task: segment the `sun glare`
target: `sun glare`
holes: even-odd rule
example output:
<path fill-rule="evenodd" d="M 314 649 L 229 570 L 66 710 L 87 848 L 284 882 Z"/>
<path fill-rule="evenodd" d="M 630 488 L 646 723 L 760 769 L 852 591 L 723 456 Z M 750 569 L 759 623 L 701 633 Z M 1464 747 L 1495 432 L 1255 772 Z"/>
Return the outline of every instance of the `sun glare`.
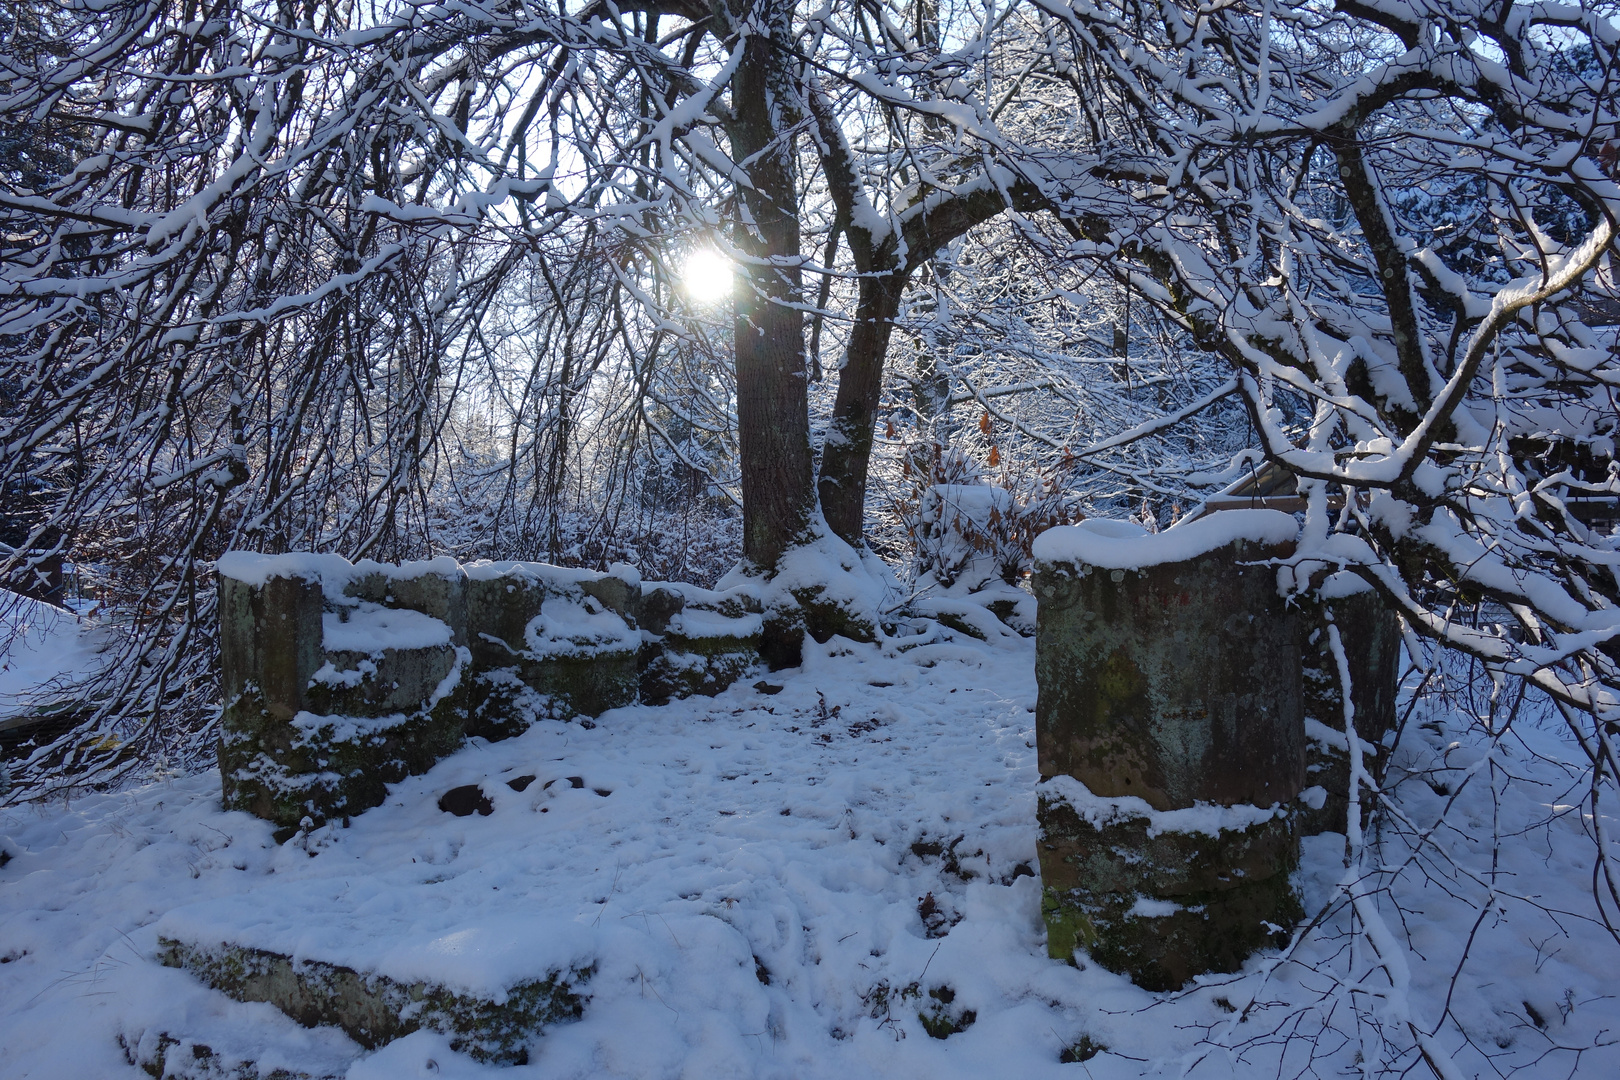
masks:
<path fill-rule="evenodd" d="M 718 252 L 710 248 L 700 248 L 690 254 L 682 267 L 682 286 L 689 297 L 699 304 L 711 304 L 722 300 L 730 295 L 733 283 L 733 264 Z"/>

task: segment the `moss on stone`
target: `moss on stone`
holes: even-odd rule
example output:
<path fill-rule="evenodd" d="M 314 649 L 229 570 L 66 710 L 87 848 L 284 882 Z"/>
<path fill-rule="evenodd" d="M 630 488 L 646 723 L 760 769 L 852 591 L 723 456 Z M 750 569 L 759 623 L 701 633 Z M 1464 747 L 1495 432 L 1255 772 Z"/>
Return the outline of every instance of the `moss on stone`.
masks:
<path fill-rule="evenodd" d="M 924 1008 L 918 1012 L 918 1017 L 928 1035 L 933 1038 L 943 1040 L 972 1026 L 976 1020 L 976 1011 L 958 1006 L 955 1002 L 955 990 L 947 984 L 930 989 Z"/>
<path fill-rule="evenodd" d="M 593 718 L 608 710 L 636 703 L 640 677 L 637 654 L 631 650 L 583 657 L 562 657 L 538 661 L 522 660 L 516 666 L 522 680 L 540 694 L 547 696 L 570 715 L 584 714 Z"/>
<path fill-rule="evenodd" d="M 1042 912 L 1048 935 L 1048 956 L 1055 959 L 1074 964 L 1076 951 L 1090 949 L 1096 940 L 1096 929 L 1086 914 L 1077 906 L 1064 904 L 1058 891 L 1050 887 L 1043 887 Z"/>
<path fill-rule="evenodd" d="M 254 700 L 245 694 L 234 703 L 239 723 L 223 725 L 218 749 L 226 808 L 246 811 L 282 827 L 284 834 L 296 829 L 306 816 L 318 825 L 336 817 L 357 814 L 386 800 L 387 785 L 424 772 L 461 745 L 466 712 L 456 696 L 448 696 L 431 709 L 402 716 L 394 723 L 359 720 L 360 730 L 339 732 L 339 726 L 357 722 L 333 717 L 331 723 L 311 728 L 271 722 L 243 724 L 240 716 Z"/>
<path fill-rule="evenodd" d="M 1084 950 L 1096 962 L 1152 990 L 1176 989 L 1198 973 L 1237 970 L 1248 957 L 1298 921 L 1303 912 L 1291 876 L 1299 861 L 1293 818 L 1284 813 L 1246 829 L 1222 829 L 1216 833 L 1153 831 L 1146 815 L 1125 815 L 1094 825 L 1060 799 L 1041 798 L 1038 807 L 1041 835 L 1039 848 L 1043 885 L 1042 914 L 1048 930 L 1048 952 L 1053 958 L 1072 961 L 1077 950 Z"/>
<path fill-rule="evenodd" d="M 695 695 L 716 696 L 760 664 L 759 636 L 690 638 L 677 635 L 665 635 L 661 640 L 644 642 L 641 655 L 640 696 L 643 703 L 656 705 Z"/>
<path fill-rule="evenodd" d="M 1038 603 L 1036 731 L 1041 774 L 1074 776 L 1100 796 L 1138 796 L 1160 810 L 1190 806 L 1199 801 L 1223 804 L 1288 802 L 1304 785 L 1304 758 L 1300 671 L 1300 619 L 1277 595 L 1273 570 L 1260 562 L 1282 552 L 1250 543 L 1184 562 L 1151 566 L 1138 571 L 1101 571 L 1075 564 L 1039 564 L 1033 581 Z"/>
<path fill-rule="evenodd" d="M 424 1027 L 449 1036 L 453 1047 L 482 1062 L 514 1064 L 527 1060 L 527 1044 L 548 1025 L 580 1018 L 586 999 L 579 991 L 594 969 L 555 970 L 506 988 L 500 1001 L 426 982 L 404 983 L 380 975 L 359 973 L 350 968 L 307 959 L 297 961 L 276 953 L 229 944 L 206 947 L 160 938 L 160 960 L 164 965 L 187 970 L 206 984 L 241 1002 L 268 1002 L 304 1026 L 335 1025 L 366 1048 L 374 1048 Z"/>
<path fill-rule="evenodd" d="M 458 666 L 458 649 L 452 645 L 398 650 L 389 648 L 373 654 L 332 650 L 322 655 L 333 671 L 311 681 L 304 692 L 304 708 L 316 714 L 364 717 L 378 717 L 419 710 Z"/>
<path fill-rule="evenodd" d="M 1049 931 L 1049 954 L 1068 960 L 1079 947 L 1104 968 L 1126 975 L 1143 988 L 1160 992 L 1178 989 L 1199 974 L 1237 971 L 1257 950 L 1286 943 L 1288 930 L 1302 917 L 1303 909 L 1289 876 L 1278 875 L 1237 888 L 1183 896 L 1143 914 L 1139 901 L 1146 898 L 1112 891 L 1050 890 L 1042 908 Z M 1059 934 L 1055 945 L 1051 934 L 1054 924 Z"/>
<path fill-rule="evenodd" d="M 594 717 L 610 709 L 632 704 L 637 700 L 640 675 L 636 648 L 588 649 L 574 655 L 535 657 L 527 649 L 526 630 L 548 597 L 557 596 L 578 602 L 590 597 L 621 618 L 632 632 L 637 628 L 636 613 L 640 608 L 640 588 L 612 575 L 585 581 L 556 581 L 514 572 L 504 576 L 469 580 L 466 593 L 468 639 L 475 671 L 469 733 L 501 738 L 521 731 L 529 714 Z M 525 695 L 518 683 L 529 688 L 534 696 Z"/>
<path fill-rule="evenodd" d="M 824 644 L 836 635 L 858 642 L 873 642 L 877 640 L 877 628 L 871 620 L 850 610 L 846 603 L 825 596 L 825 586 L 818 585 L 791 590 L 799 606 L 806 632 L 820 644 Z"/>

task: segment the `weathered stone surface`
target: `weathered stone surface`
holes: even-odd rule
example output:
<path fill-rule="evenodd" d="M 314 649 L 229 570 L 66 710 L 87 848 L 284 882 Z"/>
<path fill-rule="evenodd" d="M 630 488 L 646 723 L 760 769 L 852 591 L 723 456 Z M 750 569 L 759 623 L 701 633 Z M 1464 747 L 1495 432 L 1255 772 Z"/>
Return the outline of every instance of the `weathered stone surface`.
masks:
<path fill-rule="evenodd" d="M 872 642 L 877 640 L 877 627 L 869 618 L 854 610 L 848 602 L 829 596 L 824 586 L 817 585 L 791 590 L 802 615 L 806 632 L 818 643 L 824 644 L 836 635 L 860 642 Z"/>
<path fill-rule="evenodd" d="M 1049 953 L 1054 959 L 1070 959 L 1080 948 L 1104 968 L 1126 975 L 1143 988 L 1156 991 L 1175 991 L 1199 974 L 1236 971 L 1258 950 L 1287 943 L 1287 929 L 1303 915 L 1299 899 L 1287 877 L 1273 877 L 1244 887 L 1204 897 L 1188 897 L 1185 903 L 1171 904 L 1169 914 L 1139 914 L 1136 907 L 1140 899 L 1120 894 L 1061 893 L 1043 889 L 1043 917 L 1048 930 Z"/>
<path fill-rule="evenodd" d="M 334 651 L 324 652 L 325 663 L 311 679 L 304 695 L 308 711 L 329 715 L 380 717 L 418 711 L 458 668 L 458 648 L 446 645 L 412 649 L 384 649 L 374 653 Z"/>
<path fill-rule="evenodd" d="M 1300 616 L 1277 595 L 1275 571 L 1263 561 L 1289 554 L 1294 523 L 1282 514 L 1204 522 L 1185 533 L 1146 536 L 1119 522 L 1054 533 L 1032 581 L 1037 601 L 1037 741 L 1042 793 L 1038 806 L 1044 905 L 1050 955 L 1069 960 L 1077 949 L 1150 989 L 1174 989 L 1199 973 L 1236 970 L 1254 951 L 1278 939 L 1302 914 L 1291 876 L 1299 858 L 1294 801 L 1306 782 Z M 1268 542 L 1232 537 L 1269 536 Z"/>
<path fill-rule="evenodd" d="M 1192 806 L 1195 801 L 1265 805 L 1290 802 L 1304 785 L 1300 618 L 1278 597 L 1272 568 L 1241 565 L 1287 552 L 1240 541 L 1192 561 L 1113 571 L 1069 564 L 1038 564 L 1035 577 L 1039 627 L 1037 638 L 1037 736 L 1041 775 L 1073 775 L 1099 796 L 1139 796 L 1158 809 Z"/>
<path fill-rule="evenodd" d="M 306 818 L 318 825 L 332 818 L 358 813 L 384 801 L 388 784 L 425 770 L 462 743 L 465 714 L 464 674 L 468 651 L 446 644 L 417 648 L 380 648 L 373 652 L 326 651 L 324 622 L 349 608 L 330 611 L 317 570 L 294 563 L 253 582 L 219 574 L 223 700 L 219 755 L 224 803 L 278 824 L 281 837 L 291 835 Z"/>
<path fill-rule="evenodd" d="M 719 692 L 758 664 L 760 645 L 759 600 L 747 589 L 721 594 L 684 585 L 647 589 L 631 567 L 604 574 L 523 562 L 459 565 L 449 558 L 392 566 L 369 562 L 352 565 L 333 555 L 260 556 L 230 552 L 218 568 L 225 712 L 219 751 L 226 803 L 276 822 L 288 836 L 308 817 L 317 824 L 382 802 L 387 785 L 429 767 L 471 734 L 493 739 L 517 735 L 538 715 L 570 719 L 634 703 L 644 688 L 648 701 Z M 638 623 L 645 607 L 654 629 L 644 635 Z"/>
<path fill-rule="evenodd" d="M 357 814 L 385 801 L 388 785 L 425 771 L 462 744 L 462 718 L 452 699 L 433 709 L 378 719 L 301 714 L 296 722 L 266 727 L 257 734 L 223 728 L 219 750 L 227 808 L 244 810 L 281 827 L 277 837 L 286 839 L 308 818 L 317 826 L 333 818 Z"/>
<path fill-rule="evenodd" d="M 397 567 L 387 566 L 356 574 L 344 589 L 345 595 L 397 608 L 415 610 L 446 623 L 451 629 L 453 642 L 465 644 L 467 637 L 466 575 L 464 571 L 450 559 L 442 558 L 425 563 L 407 563 Z M 356 570 L 378 564 L 362 562 Z"/>
<path fill-rule="evenodd" d="M 322 660 L 322 595 L 319 579 L 293 576 L 272 577 L 262 585 L 253 585 L 221 575 L 219 581 L 222 689 L 227 717 L 243 694 L 254 694 L 257 702 L 245 716 L 245 723 L 257 723 L 260 712 L 275 720 L 287 721 L 304 707 L 304 691 Z"/>
<path fill-rule="evenodd" d="M 1051 957 L 1068 960 L 1081 948 L 1105 968 L 1126 974 L 1147 989 L 1170 990 L 1200 973 L 1237 970 L 1255 950 L 1276 942 L 1303 913 L 1291 876 L 1298 863 L 1298 844 L 1291 813 L 1253 814 L 1257 821 L 1214 831 L 1174 831 L 1137 803 L 1105 817 L 1078 813 L 1066 800 L 1043 793 L 1038 805 L 1044 914 Z"/>
<path fill-rule="evenodd" d="M 651 584 L 643 589 L 640 697 L 644 703 L 657 704 L 694 695 L 715 696 L 759 665 L 762 621 L 752 596 L 713 592 L 683 585 Z"/>
<path fill-rule="evenodd" d="M 469 733 L 495 739 L 519 732 L 524 724 L 519 718 L 535 712 L 567 719 L 580 714 L 593 717 L 636 701 L 640 679 L 639 661 L 640 638 L 636 618 L 640 603 L 640 583 L 620 576 L 567 570 L 530 563 L 474 564 L 470 569 L 466 590 L 468 641 L 477 675 L 473 682 Z"/>
<path fill-rule="evenodd" d="M 219 751 L 224 806 L 243 810 L 294 828 L 304 814 L 300 801 L 293 797 L 291 807 L 273 787 L 275 780 L 296 768 L 278 760 L 291 754 L 298 733 L 291 720 L 304 709 L 304 690 L 321 661 L 322 596 L 318 580 L 297 576 L 273 577 L 258 586 L 221 575 L 218 582 L 223 707 Z"/>
<path fill-rule="evenodd" d="M 454 1048 L 484 1062 L 514 1064 L 527 1061 L 527 1046 L 547 1025 L 579 1019 L 586 1000 L 578 991 L 592 974 L 592 969 L 559 970 L 510 986 L 497 1001 L 425 982 L 405 983 L 310 959 L 297 960 L 275 953 L 234 945 L 203 946 L 160 938 L 161 960 L 167 966 L 185 969 L 210 986 L 239 1001 L 270 1003 L 304 1026 L 336 1025 L 363 1046 L 371 1049 L 424 1027 L 448 1035 Z"/>

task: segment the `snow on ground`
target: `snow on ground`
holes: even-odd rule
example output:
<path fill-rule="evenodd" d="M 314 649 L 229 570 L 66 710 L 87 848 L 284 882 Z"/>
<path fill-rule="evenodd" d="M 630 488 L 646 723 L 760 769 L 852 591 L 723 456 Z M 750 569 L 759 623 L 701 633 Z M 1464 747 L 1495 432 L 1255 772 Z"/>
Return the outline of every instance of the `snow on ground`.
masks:
<path fill-rule="evenodd" d="M 1260 962 L 1173 995 L 1152 995 L 1093 965 L 1078 969 L 1045 958 L 1036 867 L 1033 645 L 1022 639 L 985 644 L 941 632 L 917 648 L 808 644 L 804 669 L 773 676 L 774 696 L 741 684 L 718 697 L 608 712 L 592 727 L 545 720 L 514 741 L 472 744 L 425 775 L 397 784 L 387 805 L 278 849 L 265 822 L 219 809 L 217 775 L 175 778 L 125 792 L 0 812 L 0 847 L 13 857 L 0 871 L 0 1077 L 140 1077 L 128 1060 L 163 1034 L 211 1048 L 196 1062 L 362 1080 L 421 1076 L 699 1078 L 1283 1076 L 1356 1072 L 1359 1055 L 1380 1060 L 1379 1032 L 1408 1047 L 1406 1031 L 1380 1029 L 1397 994 L 1376 974 L 1351 993 L 1331 975 L 1364 960 L 1340 913 L 1263 982 Z M 1494 755 L 1441 723 L 1415 727 L 1402 752 L 1404 811 L 1425 827 L 1452 801 L 1448 822 L 1392 886 L 1407 915 L 1389 914 L 1411 968 L 1410 1010 L 1455 1057 L 1459 1075 L 1620 1076 L 1620 1005 L 1613 996 L 1617 945 L 1588 921 L 1592 848 L 1569 787 L 1566 745 L 1532 726 Z M 590 955 L 597 964 L 582 1022 L 550 1028 L 522 1067 L 481 1067 L 426 1031 L 368 1053 L 334 1030 L 301 1028 L 266 1004 L 239 1004 L 154 961 L 158 929 L 223 927 L 235 935 L 370 969 L 401 971 L 441 962 L 445 978 L 476 987 L 546 955 Z M 1321 903 L 1344 873 L 1341 835 L 1308 840 L 1302 877 L 1308 903 Z M 452 817 L 436 807 L 443 791 L 477 782 L 495 803 L 491 816 Z M 945 1040 L 929 1037 L 917 1015 L 926 1006 L 976 1020 Z M 1455 1023 L 1439 1024 L 1451 979 L 1471 934 L 1472 954 L 1449 1000 Z M 1081 1063 L 1060 1063 L 1065 1046 L 1108 1047 Z M 1384 863 L 1405 862 L 1412 852 L 1392 839 Z M 1448 868 L 1440 852 L 1466 861 L 1472 881 Z M 1492 876 L 1492 821 L 1503 836 Z M 535 775 L 521 793 L 505 781 Z M 948 1008 L 929 991 L 953 990 Z"/>

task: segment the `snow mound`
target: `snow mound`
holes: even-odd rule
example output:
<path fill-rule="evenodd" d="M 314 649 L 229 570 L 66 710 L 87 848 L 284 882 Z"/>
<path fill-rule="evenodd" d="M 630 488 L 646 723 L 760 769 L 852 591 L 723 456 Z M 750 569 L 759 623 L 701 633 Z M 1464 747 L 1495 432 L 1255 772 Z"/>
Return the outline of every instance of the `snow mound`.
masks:
<path fill-rule="evenodd" d="M 51 689 L 90 675 L 103 663 L 100 655 L 110 644 L 107 628 L 82 620 L 70 612 L 37 600 L 0 590 L 0 727 L 7 718 L 30 712 L 38 699 L 49 698 Z"/>

